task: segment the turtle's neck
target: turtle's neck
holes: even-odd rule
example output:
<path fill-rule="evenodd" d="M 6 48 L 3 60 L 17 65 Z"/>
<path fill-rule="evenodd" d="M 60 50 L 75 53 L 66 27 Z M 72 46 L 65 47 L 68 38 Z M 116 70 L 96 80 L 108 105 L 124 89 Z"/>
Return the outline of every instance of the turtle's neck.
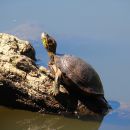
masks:
<path fill-rule="evenodd" d="M 49 51 L 48 54 L 48 55 L 50 59 L 50 63 L 53 64 L 54 63 L 54 59 L 55 53 Z"/>

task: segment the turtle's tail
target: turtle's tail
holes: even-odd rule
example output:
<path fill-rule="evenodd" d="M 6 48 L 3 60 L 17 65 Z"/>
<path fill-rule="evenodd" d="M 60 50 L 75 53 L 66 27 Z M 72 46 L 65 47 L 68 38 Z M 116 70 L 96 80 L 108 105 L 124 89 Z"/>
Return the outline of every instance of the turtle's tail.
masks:
<path fill-rule="evenodd" d="M 101 106 L 103 108 L 101 112 L 102 114 L 106 115 L 112 108 L 109 104 L 107 100 L 106 100 L 104 96 L 100 96 L 102 97 L 97 98 L 97 103 L 99 103 L 99 108 Z"/>

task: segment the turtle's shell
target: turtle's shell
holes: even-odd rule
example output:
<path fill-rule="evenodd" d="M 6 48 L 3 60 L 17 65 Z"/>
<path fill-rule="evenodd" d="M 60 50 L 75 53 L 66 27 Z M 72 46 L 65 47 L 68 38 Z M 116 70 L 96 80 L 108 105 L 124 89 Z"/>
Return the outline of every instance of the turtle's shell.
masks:
<path fill-rule="evenodd" d="M 81 89 L 87 92 L 87 93 L 94 94 L 104 94 L 103 87 L 100 79 L 98 74 L 97 73 L 92 67 L 91 65 L 90 65 L 80 58 L 70 55 L 56 55 L 55 62 L 56 65 L 61 71 L 63 73 L 77 86 Z M 66 84 L 69 85 L 69 83 Z"/>

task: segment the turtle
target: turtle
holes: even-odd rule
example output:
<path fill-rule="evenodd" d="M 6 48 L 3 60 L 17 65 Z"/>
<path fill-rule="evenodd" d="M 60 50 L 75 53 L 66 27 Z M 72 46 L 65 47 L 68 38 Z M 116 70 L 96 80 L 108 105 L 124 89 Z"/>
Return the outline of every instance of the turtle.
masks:
<path fill-rule="evenodd" d="M 59 94 L 59 90 L 60 84 L 64 83 L 68 90 L 77 92 L 79 96 L 79 92 L 81 97 L 82 94 L 83 95 L 91 97 L 94 97 L 94 99 L 100 99 L 99 103 L 100 102 L 105 105 L 102 106 L 107 106 L 108 109 L 108 103 L 104 97 L 104 92 L 102 83 L 100 78 L 98 74 L 94 68 L 84 60 L 80 58 L 73 55 L 65 54 L 58 54 L 56 53 L 57 43 L 54 38 L 47 33 L 45 32 L 44 31 L 41 35 L 41 38 L 43 45 L 47 51 L 49 58 L 50 56 L 49 66 L 51 70 L 51 71 L 54 75 L 55 79 L 53 85 L 53 87 L 49 90 L 51 94 L 55 96 Z"/>

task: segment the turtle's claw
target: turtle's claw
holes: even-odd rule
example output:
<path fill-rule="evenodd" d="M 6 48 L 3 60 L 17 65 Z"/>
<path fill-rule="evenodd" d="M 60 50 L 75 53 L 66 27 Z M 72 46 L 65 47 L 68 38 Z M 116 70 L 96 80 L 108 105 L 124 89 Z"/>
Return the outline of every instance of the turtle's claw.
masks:
<path fill-rule="evenodd" d="M 54 96 L 58 95 L 59 91 L 59 88 L 57 86 L 53 85 L 53 87 L 49 89 L 49 94 L 52 94 Z"/>

